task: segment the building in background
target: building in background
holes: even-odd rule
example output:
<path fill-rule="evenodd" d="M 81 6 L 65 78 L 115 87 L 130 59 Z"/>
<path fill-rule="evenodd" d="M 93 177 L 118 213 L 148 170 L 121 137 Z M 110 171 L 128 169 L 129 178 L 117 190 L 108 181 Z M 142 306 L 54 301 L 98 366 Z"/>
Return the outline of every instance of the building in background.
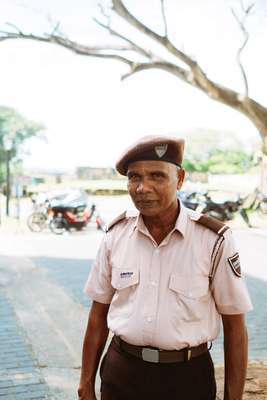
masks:
<path fill-rule="evenodd" d="M 113 168 L 109 167 L 105 168 L 100 168 L 85 166 L 81 166 L 76 168 L 76 175 L 77 179 L 82 180 L 106 179 L 115 179 L 119 178 L 117 171 Z"/>

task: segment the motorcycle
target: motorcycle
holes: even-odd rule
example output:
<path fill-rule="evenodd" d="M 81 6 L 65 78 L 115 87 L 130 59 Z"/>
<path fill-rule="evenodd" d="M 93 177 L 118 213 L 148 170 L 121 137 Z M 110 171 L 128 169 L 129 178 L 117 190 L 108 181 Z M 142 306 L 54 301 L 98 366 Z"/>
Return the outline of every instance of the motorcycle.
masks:
<path fill-rule="evenodd" d="M 240 195 L 236 201 L 232 201 L 228 200 L 221 202 L 217 202 L 211 199 L 210 195 L 206 192 L 202 194 L 195 192 L 191 192 L 193 193 L 179 195 L 184 205 L 189 208 L 200 212 L 206 214 L 223 222 L 225 222 L 233 219 L 235 214 L 239 213 L 247 225 L 250 227 L 252 226 L 248 218 L 247 209 L 242 205 L 246 199 L 242 199 Z"/>
<path fill-rule="evenodd" d="M 39 232 L 43 231 L 46 227 L 48 227 L 53 214 L 49 201 L 46 201 L 42 204 L 37 204 L 33 202 L 34 207 L 34 211 L 28 216 L 27 220 L 27 224 L 29 228 L 32 232 Z"/>
<path fill-rule="evenodd" d="M 69 204 L 65 204 L 53 206 L 51 208 L 53 215 L 52 219 L 50 220 L 49 227 L 52 232 L 59 235 L 63 233 L 72 229 L 81 230 L 86 227 L 89 222 L 94 218 L 98 229 L 105 231 L 105 225 L 99 214 L 97 213 L 95 204 L 92 204 L 91 208 L 88 208 L 87 204 L 83 203 L 71 203 Z"/>

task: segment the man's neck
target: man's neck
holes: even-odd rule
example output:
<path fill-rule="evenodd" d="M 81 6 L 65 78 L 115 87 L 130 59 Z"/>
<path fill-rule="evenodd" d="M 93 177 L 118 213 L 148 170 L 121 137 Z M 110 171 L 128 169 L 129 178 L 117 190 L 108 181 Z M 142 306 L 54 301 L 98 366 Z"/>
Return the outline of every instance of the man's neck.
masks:
<path fill-rule="evenodd" d="M 168 210 L 162 215 L 152 216 L 154 217 L 148 216 L 142 216 L 145 225 L 150 233 L 157 243 L 159 245 L 164 239 L 173 229 L 176 223 L 176 221 L 180 212 L 180 207 L 179 203 L 174 207 L 172 207 Z"/>

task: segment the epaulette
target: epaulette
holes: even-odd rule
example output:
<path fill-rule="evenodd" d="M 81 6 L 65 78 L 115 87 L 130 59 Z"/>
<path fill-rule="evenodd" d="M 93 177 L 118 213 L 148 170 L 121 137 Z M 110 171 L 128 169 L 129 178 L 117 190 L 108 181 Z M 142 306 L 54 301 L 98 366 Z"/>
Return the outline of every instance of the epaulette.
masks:
<path fill-rule="evenodd" d="M 196 222 L 207 228 L 211 230 L 220 236 L 224 236 L 223 235 L 226 231 L 226 230 L 230 229 L 229 226 L 226 225 L 222 222 L 218 220 L 207 215 L 201 214 L 201 216 L 197 219 L 194 221 Z"/>
<path fill-rule="evenodd" d="M 126 218 L 127 211 L 124 211 L 123 213 L 119 215 L 115 218 L 107 225 L 106 232 L 110 231 L 116 224 L 120 222 Z"/>
<path fill-rule="evenodd" d="M 115 218 L 107 225 L 106 232 L 107 232 L 112 229 L 115 225 L 124 220 L 130 218 L 136 217 L 138 214 L 139 213 L 134 210 L 127 210 L 129 211 L 124 211 L 123 213 L 119 215 Z"/>

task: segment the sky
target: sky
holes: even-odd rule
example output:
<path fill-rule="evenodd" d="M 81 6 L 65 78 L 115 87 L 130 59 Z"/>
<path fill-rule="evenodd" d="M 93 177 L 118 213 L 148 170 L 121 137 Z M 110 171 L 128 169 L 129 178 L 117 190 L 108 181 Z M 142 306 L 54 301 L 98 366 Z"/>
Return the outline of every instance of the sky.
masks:
<path fill-rule="evenodd" d="M 121 76 L 128 71 L 126 66 L 114 61 L 78 56 L 57 46 L 30 41 L 12 41 L 0 42 L 1 71 L 0 78 L 0 104 L 15 108 L 27 118 L 41 122 L 45 125 L 46 142 L 34 139 L 24 147 L 32 154 L 25 156 L 25 164 L 28 168 L 53 169 L 73 169 L 78 166 L 113 166 L 120 154 L 130 143 L 147 134 L 173 134 L 186 137 L 187 133 L 194 130 L 217 129 L 232 131 L 246 143 L 252 140 L 259 140 L 259 136 L 252 123 L 239 113 L 223 105 L 210 100 L 206 95 L 162 71 L 146 71 L 121 81 Z M 239 13 L 239 0 L 166 0 L 166 9 L 170 38 L 199 62 L 209 77 L 224 85 L 242 92 L 244 88 L 235 57 L 238 48 L 242 42 L 242 35 L 232 14 L 231 6 Z M 93 21 L 92 17 L 100 17 L 96 0 L 0 0 L 0 30 L 8 29 L 7 22 L 14 24 L 27 32 L 40 33 L 51 30 L 51 18 L 61 22 L 60 28 L 71 38 L 90 45 L 110 43 L 112 39 Z M 267 106 L 266 76 L 267 60 L 262 49 L 266 47 L 267 31 L 267 8 L 263 0 L 257 0 L 248 25 L 250 39 L 243 55 L 243 60 L 249 81 L 251 97 Z M 129 0 L 124 2 L 131 12 L 158 32 L 162 34 L 162 24 L 159 0 Z M 163 51 L 115 17 L 113 22 L 117 29 L 142 43 L 147 43 L 158 51 Z"/>

